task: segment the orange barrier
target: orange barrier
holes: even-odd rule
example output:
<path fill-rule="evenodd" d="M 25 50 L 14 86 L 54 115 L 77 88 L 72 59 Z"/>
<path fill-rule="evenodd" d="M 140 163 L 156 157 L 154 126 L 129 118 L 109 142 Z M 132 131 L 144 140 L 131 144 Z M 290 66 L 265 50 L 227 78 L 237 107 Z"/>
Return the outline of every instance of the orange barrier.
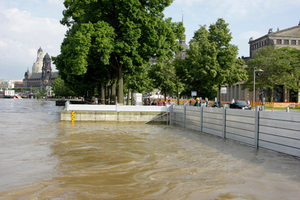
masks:
<path fill-rule="evenodd" d="M 290 102 L 265 102 L 265 107 L 268 108 L 284 108 L 288 107 L 293 108 L 300 108 L 300 103 Z M 191 103 L 193 106 L 196 100 L 192 99 L 180 99 L 179 101 L 180 105 L 182 105 L 188 101 L 190 105 Z M 177 99 L 167 98 L 167 102 L 169 100 L 174 103 L 177 104 Z M 262 102 L 260 101 L 255 101 L 255 106 L 262 106 Z M 209 101 L 209 106 L 213 106 L 214 102 L 215 101 Z M 222 104 L 232 103 L 230 101 L 222 101 Z M 250 104 L 252 108 L 253 106 L 253 102 L 251 100 Z M 151 101 L 156 100 L 156 101 L 159 99 L 150 99 Z M 162 97 L 161 101 L 164 102 L 164 100 Z"/>

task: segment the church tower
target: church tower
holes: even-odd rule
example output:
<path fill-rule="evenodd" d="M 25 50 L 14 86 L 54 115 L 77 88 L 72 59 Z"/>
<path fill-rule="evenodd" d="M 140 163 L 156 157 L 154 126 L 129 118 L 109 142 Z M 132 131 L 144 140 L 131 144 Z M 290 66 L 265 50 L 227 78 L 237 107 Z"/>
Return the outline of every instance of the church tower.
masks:
<path fill-rule="evenodd" d="M 186 43 L 186 36 L 184 32 L 184 38 L 181 40 L 179 40 L 179 43 L 184 49 L 177 54 L 180 58 L 181 59 L 185 59 L 187 57 L 186 54 L 187 49 L 189 49 L 188 45 Z M 183 22 L 183 10 L 182 12 L 182 24 Z"/>
<path fill-rule="evenodd" d="M 42 75 L 41 80 L 42 84 L 41 82 L 41 89 L 45 90 L 46 88 L 46 86 L 51 86 L 52 71 L 51 64 L 51 59 L 48 53 L 47 52 L 43 59 Z"/>
<path fill-rule="evenodd" d="M 40 73 L 42 72 L 43 62 L 43 50 L 40 48 L 42 47 L 40 47 L 37 52 L 37 60 L 33 65 L 32 69 L 32 73 Z"/>

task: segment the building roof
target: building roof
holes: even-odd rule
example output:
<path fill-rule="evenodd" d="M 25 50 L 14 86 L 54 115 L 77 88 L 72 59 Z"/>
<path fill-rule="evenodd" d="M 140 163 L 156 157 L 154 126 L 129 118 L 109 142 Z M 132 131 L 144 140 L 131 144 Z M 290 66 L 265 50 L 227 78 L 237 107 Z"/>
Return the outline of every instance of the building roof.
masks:
<path fill-rule="evenodd" d="M 282 37 L 291 36 L 296 36 L 300 37 L 300 25 L 299 25 L 285 29 L 279 31 L 273 32 L 269 30 L 269 33 L 258 38 L 253 40 L 252 41 L 250 38 L 249 43 L 257 42 L 256 41 L 261 39 L 265 37 L 273 37 L 284 36 Z"/>
<path fill-rule="evenodd" d="M 32 73 L 30 78 L 28 79 L 40 79 L 42 77 L 42 73 Z"/>
<path fill-rule="evenodd" d="M 44 57 L 44 59 L 50 59 L 50 57 L 48 53 L 48 51 Z"/>
<path fill-rule="evenodd" d="M 28 79 L 41 79 L 42 75 L 42 73 L 32 73 L 30 78 Z M 58 75 L 58 72 L 52 72 L 51 74 L 53 75 L 51 77 L 56 79 Z"/>

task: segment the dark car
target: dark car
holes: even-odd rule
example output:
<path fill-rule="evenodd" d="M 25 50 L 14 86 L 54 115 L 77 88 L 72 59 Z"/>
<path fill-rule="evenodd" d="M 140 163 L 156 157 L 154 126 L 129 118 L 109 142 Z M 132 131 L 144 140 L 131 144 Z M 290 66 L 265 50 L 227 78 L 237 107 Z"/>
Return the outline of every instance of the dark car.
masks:
<path fill-rule="evenodd" d="M 233 103 L 230 103 L 230 108 L 238 109 L 251 110 L 251 105 L 250 105 L 245 101 L 238 100 Z"/>

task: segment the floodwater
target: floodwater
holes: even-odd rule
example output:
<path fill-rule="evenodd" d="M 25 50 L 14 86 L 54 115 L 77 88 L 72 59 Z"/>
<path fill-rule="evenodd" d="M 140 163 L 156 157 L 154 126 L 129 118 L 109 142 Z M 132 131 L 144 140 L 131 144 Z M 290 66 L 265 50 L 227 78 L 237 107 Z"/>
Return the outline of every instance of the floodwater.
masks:
<path fill-rule="evenodd" d="M 256 151 L 251 147 L 228 140 L 182 128 L 163 125 L 96 123 L 60 122 L 59 114 L 62 107 L 56 107 L 54 101 L 22 99 L 0 99 L 0 199 L 208 199 L 214 200 L 237 199 L 247 199 L 298 200 L 300 196 L 300 160 L 294 157 L 274 152 L 263 150 Z"/>

